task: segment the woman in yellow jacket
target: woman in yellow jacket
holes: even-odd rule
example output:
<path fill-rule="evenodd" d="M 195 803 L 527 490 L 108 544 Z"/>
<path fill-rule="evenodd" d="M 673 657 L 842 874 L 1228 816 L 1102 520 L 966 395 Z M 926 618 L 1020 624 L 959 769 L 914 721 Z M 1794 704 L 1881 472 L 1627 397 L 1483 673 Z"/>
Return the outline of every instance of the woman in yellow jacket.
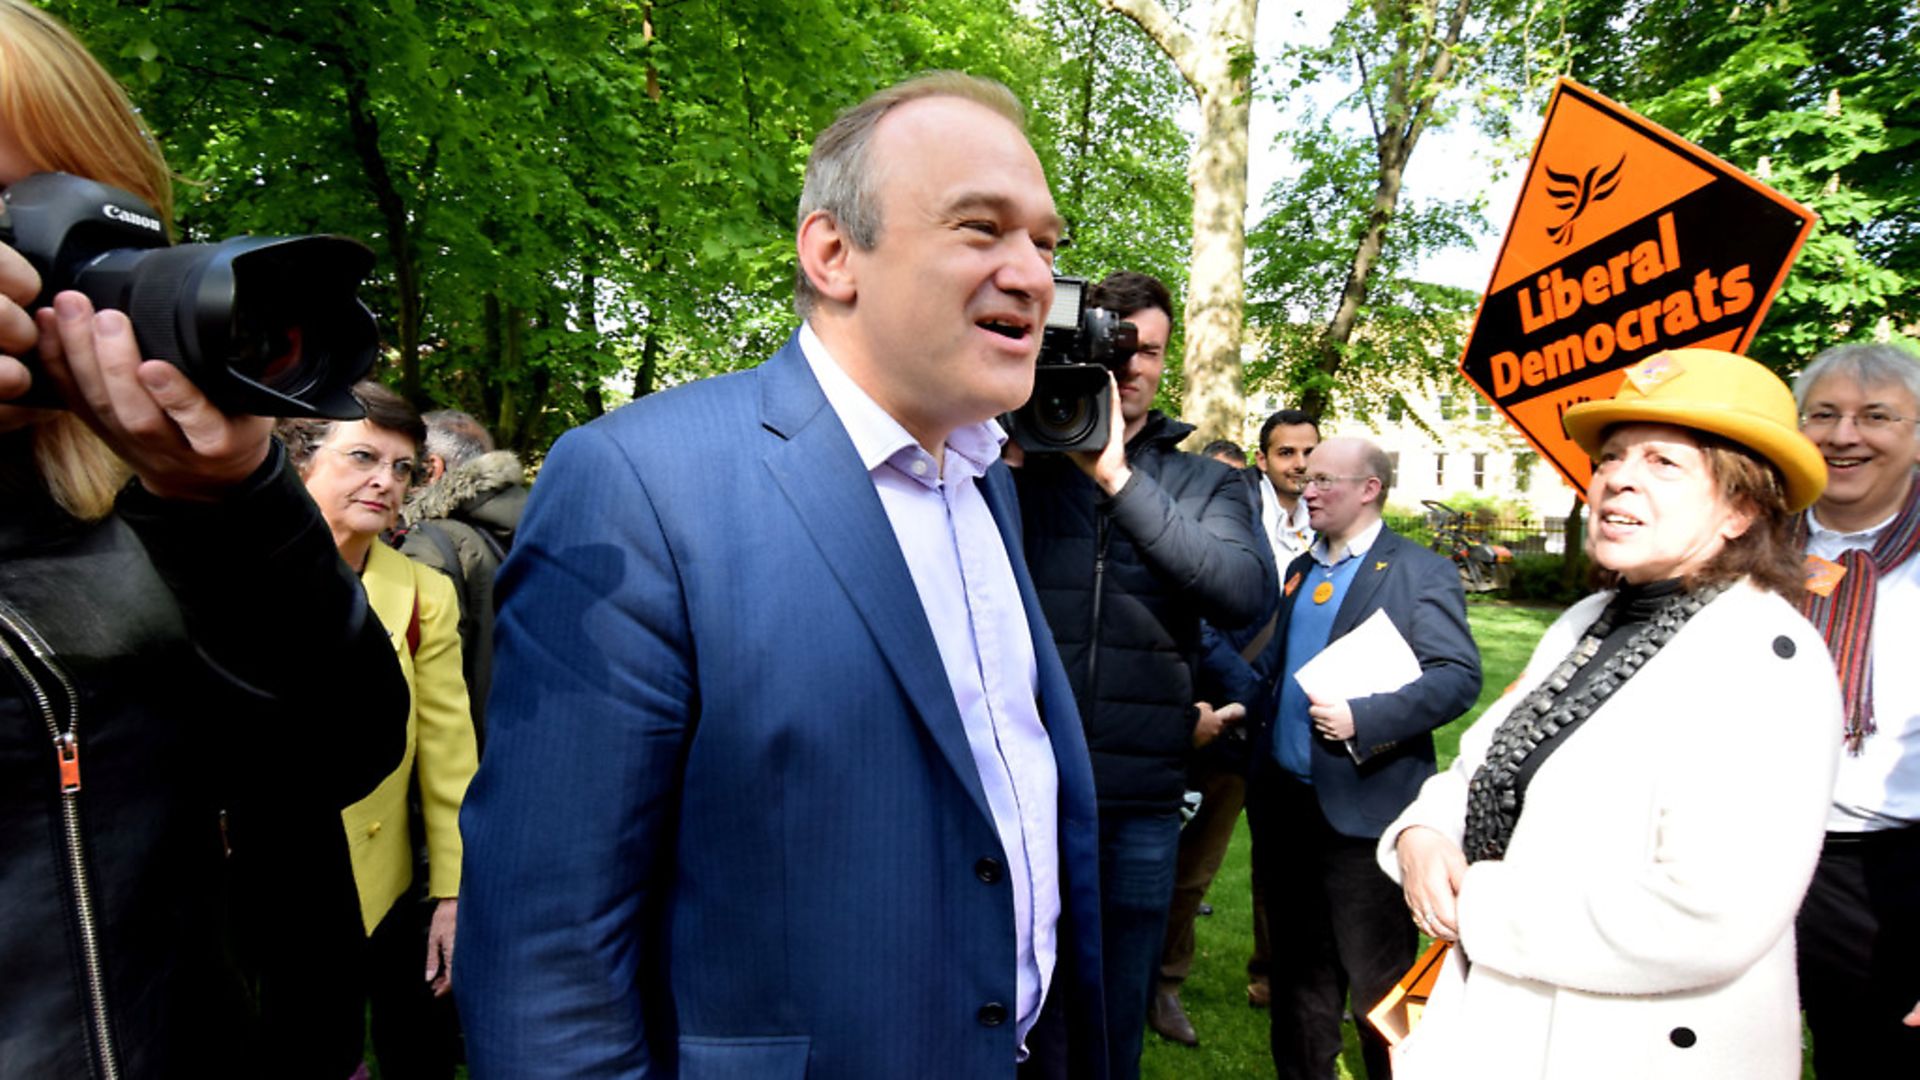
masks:
<path fill-rule="evenodd" d="M 458 602 L 450 578 L 399 553 L 378 539 L 395 521 L 416 471 L 426 432 L 419 415 L 401 398 L 375 383 L 362 383 L 354 388 L 368 415 L 361 421 L 286 420 L 277 431 L 331 530 L 344 561 L 359 573 L 371 606 L 388 632 L 413 695 L 405 751 L 399 768 L 341 813 L 368 946 L 364 986 L 372 1002 L 374 1048 L 385 1078 L 452 1077 L 451 1013 L 430 999 L 446 995 L 450 985 L 462 851 L 458 822 L 459 806 L 478 762 L 458 635 Z M 414 966 L 419 930 L 412 903 L 398 903 L 414 884 L 414 830 L 408 792 L 416 782 L 427 852 L 426 896 L 431 904 L 424 969 Z"/>

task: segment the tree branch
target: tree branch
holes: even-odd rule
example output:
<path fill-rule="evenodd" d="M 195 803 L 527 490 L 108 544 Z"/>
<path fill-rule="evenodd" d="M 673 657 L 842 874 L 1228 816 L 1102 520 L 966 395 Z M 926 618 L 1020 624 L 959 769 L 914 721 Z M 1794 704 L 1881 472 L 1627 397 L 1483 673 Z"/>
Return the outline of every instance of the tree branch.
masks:
<path fill-rule="evenodd" d="M 1367 85 L 1369 73 L 1363 52 L 1356 46 L 1354 56 L 1360 77 L 1360 95 L 1365 105 L 1376 146 L 1380 145 L 1384 138 L 1384 133 Z"/>
<path fill-rule="evenodd" d="M 1199 48 L 1190 32 L 1168 13 L 1158 0 L 1098 0 L 1104 9 L 1123 15 L 1135 23 L 1154 40 L 1173 61 L 1190 88 L 1199 93 L 1201 89 Z"/>
<path fill-rule="evenodd" d="M 1452 76 L 1455 53 L 1468 11 L 1469 0 L 1457 0 L 1448 28 L 1447 36 L 1432 64 L 1426 82 L 1433 89 L 1420 97 L 1414 108 L 1403 144 L 1405 155 L 1401 162 L 1402 167 L 1430 120 L 1432 109 L 1440 95 L 1441 89 Z"/>

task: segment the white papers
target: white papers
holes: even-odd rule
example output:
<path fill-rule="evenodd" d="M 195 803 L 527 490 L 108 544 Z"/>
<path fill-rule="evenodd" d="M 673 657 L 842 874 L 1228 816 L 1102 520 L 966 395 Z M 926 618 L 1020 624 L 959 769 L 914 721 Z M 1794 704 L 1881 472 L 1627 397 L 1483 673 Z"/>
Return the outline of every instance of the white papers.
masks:
<path fill-rule="evenodd" d="M 1382 609 L 1378 609 L 1351 632 L 1328 644 L 1320 653 L 1300 667 L 1294 677 L 1309 697 L 1324 700 L 1348 700 L 1397 690 L 1418 678 L 1422 669 L 1412 649 Z"/>
<path fill-rule="evenodd" d="M 1395 691 L 1417 679 L 1422 671 L 1417 656 L 1382 609 L 1378 609 L 1358 627 L 1336 640 L 1299 668 L 1294 677 L 1311 700 L 1348 700 Z M 1357 757 L 1349 739 L 1346 746 L 1349 754 Z"/>

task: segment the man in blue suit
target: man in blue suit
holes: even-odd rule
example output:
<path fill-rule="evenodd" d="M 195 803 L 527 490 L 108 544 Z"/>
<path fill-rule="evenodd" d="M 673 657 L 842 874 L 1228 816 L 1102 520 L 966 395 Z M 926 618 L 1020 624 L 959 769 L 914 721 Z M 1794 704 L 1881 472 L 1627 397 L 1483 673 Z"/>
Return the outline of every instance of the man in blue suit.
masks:
<path fill-rule="evenodd" d="M 1277 1071 L 1282 1080 L 1332 1080 L 1342 1045 L 1341 1015 L 1350 993 L 1369 1080 L 1388 1080 L 1391 1071 L 1384 1041 L 1363 1017 L 1415 960 L 1417 937 L 1397 886 L 1373 861 L 1378 838 L 1436 769 L 1432 732 L 1471 708 L 1481 685 L 1479 654 L 1466 622 L 1463 588 L 1453 564 L 1391 531 L 1380 518 L 1392 480 L 1391 460 L 1376 445 L 1356 438 L 1333 438 L 1314 448 L 1303 496 L 1317 540 L 1284 571 L 1278 622 L 1261 667 L 1276 679 L 1273 701 L 1254 737 L 1256 759 L 1248 786 L 1248 816 L 1271 929 L 1271 1044 Z M 1344 700 L 1310 699 L 1293 676 L 1302 665 L 1377 613 L 1383 611 L 1419 661 L 1420 676 L 1397 690 Z"/>
<path fill-rule="evenodd" d="M 502 577 L 488 755 L 462 812 L 468 851 L 455 982 L 476 1077 L 884 1078 L 1102 1075 L 1096 815 L 1088 757 L 1073 701 L 1022 561 L 1017 507 L 993 418 L 1029 397 L 1061 225 L 1012 96 L 998 84 L 946 72 L 890 88 L 844 114 L 815 141 L 799 210 L 797 301 L 803 328 L 760 368 L 654 395 L 562 438 L 549 456 Z"/>

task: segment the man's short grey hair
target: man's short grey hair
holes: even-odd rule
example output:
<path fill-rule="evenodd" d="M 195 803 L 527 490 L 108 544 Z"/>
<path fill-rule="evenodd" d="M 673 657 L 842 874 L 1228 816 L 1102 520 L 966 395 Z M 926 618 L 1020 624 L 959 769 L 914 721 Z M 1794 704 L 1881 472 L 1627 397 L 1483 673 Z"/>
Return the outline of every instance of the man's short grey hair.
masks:
<path fill-rule="evenodd" d="M 1010 120 L 1024 132 L 1025 114 L 1015 95 L 998 81 L 954 71 L 933 71 L 888 87 L 843 112 L 815 138 L 807 166 L 796 218 L 796 230 L 815 210 L 829 212 L 854 247 L 865 252 L 877 244 L 882 226 L 876 172 L 869 160 L 869 145 L 878 122 L 891 109 L 912 101 L 935 97 L 953 97 L 977 103 Z M 802 268 L 796 265 L 794 307 L 800 319 L 806 319 L 820 295 Z"/>
<path fill-rule="evenodd" d="M 1381 485 L 1378 506 L 1384 508 L 1395 478 L 1392 460 L 1388 453 L 1372 441 L 1361 439 L 1367 474 L 1379 480 Z"/>
<path fill-rule="evenodd" d="M 1891 384 L 1904 387 L 1916 402 L 1920 404 L 1920 357 L 1908 348 L 1888 343 L 1856 343 L 1833 346 L 1821 352 L 1795 380 L 1793 388 L 1797 408 L 1804 409 L 1808 396 L 1816 384 L 1826 377 L 1836 376 L 1848 379 L 1863 389 Z"/>
<path fill-rule="evenodd" d="M 427 429 L 425 447 L 427 454 L 440 457 L 449 472 L 495 450 L 494 440 L 484 426 L 472 415 L 462 411 L 449 409 L 429 412 L 423 416 Z"/>

